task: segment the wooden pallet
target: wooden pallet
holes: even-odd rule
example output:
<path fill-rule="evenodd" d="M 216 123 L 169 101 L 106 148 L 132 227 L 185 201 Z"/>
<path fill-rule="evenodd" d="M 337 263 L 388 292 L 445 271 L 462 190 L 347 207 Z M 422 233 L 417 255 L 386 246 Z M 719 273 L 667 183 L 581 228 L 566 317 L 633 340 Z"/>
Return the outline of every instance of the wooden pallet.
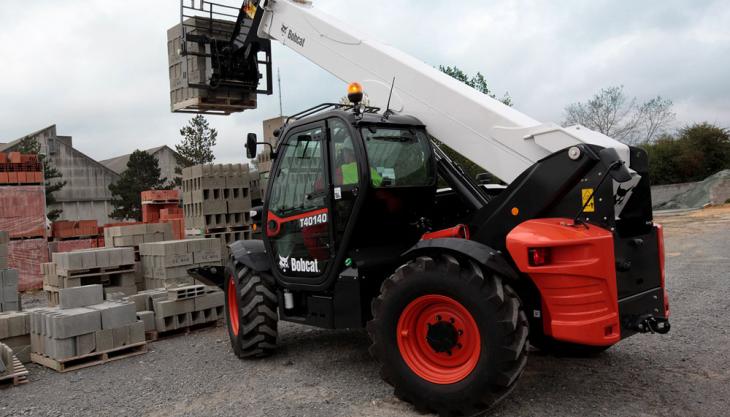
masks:
<path fill-rule="evenodd" d="M 23 364 L 13 355 L 13 362 L 12 364 L 13 372 L 5 376 L 0 376 L 0 387 L 4 387 L 20 385 L 25 384 L 29 382 L 28 377 L 29 373 Z"/>
<path fill-rule="evenodd" d="M 133 272 L 135 271 L 135 264 L 123 265 L 111 267 L 100 267 L 87 269 L 67 270 L 57 269 L 58 278 L 79 278 L 110 275 Z"/>
<path fill-rule="evenodd" d="M 57 371 L 63 373 L 85 368 L 102 364 L 143 354 L 147 352 L 147 342 L 142 342 L 135 344 L 126 346 L 102 352 L 98 352 L 62 360 L 54 359 L 46 356 L 31 352 L 31 361 L 35 363 Z"/>
<path fill-rule="evenodd" d="M 204 329 L 211 328 L 219 327 L 221 320 L 220 319 L 205 323 L 182 327 L 177 329 L 163 332 L 155 330 L 153 331 L 145 331 L 146 340 L 149 342 L 154 342 L 158 340 L 168 338 L 175 337 L 181 335 L 187 335 L 193 332 Z"/>

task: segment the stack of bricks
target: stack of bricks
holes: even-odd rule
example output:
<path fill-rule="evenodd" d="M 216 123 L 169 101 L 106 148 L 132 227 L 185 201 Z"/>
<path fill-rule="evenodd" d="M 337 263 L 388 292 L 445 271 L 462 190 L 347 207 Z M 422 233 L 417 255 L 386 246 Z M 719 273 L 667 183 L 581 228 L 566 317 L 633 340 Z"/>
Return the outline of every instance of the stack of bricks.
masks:
<path fill-rule="evenodd" d="M 128 298 L 135 303 L 137 311 L 137 317 L 144 322 L 146 331 L 162 333 L 215 322 L 223 318 L 224 292 L 217 288 L 195 284 L 165 289 L 158 289 L 146 290 Z"/>
<path fill-rule="evenodd" d="M 62 361 L 95 353 L 102 353 L 126 347 L 145 345 L 144 323 L 137 320 L 134 303 L 129 303 L 103 300 L 103 289 L 101 285 L 90 285 L 81 287 L 62 289 L 59 294 L 60 305 L 56 307 L 38 308 L 30 311 L 31 358 L 34 362 L 46 365 L 45 358 Z"/>
<path fill-rule="evenodd" d="M 99 228 L 96 220 L 82 220 L 78 221 L 57 221 L 52 223 L 51 234 L 53 241 L 49 243 L 49 249 L 51 253 L 62 252 L 94 248 L 101 246 L 99 240 Z"/>
<path fill-rule="evenodd" d="M 8 266 L 8 255 L 9 233 L 6 231 L 0 231 L 0 269 L 6 269 Z"/>
<path fill-rule="evenodd" d="M 142 219 L 143 223 L 156 223 L 160 221 L 160 211 L 164 209 L 177 208 L 179 207 L 180 199 L 180 194 L 179 190 L 149 190 L 141 192 L 142 206 Z"/>
<path fill-rule="evenodd" d="M 183 211 L 179 206 L 174 208 L 169 208 L 160 210 L 160 222 L 170 224 L 172 228 L 172 233 L 175 239 L 179 240 L 185 238 L 185 227 Z"/>
<path fill-rule="evenodd" d="M 248 164 L 228 164 L 226 165 L 199 165 L 183 169 L 183 208 L 185 216 L 186 233 L 190 236 L 218 237 L 225 245 L 241 240 L 251 239 L 251 201 L 249 171 Z"/>
<path fill-rule="evenodd" d="M 0 313 L 0 343 L 4 344 L 11 348 L 16 357 L 23 363 L 30 362 L 30 312 L 7 312 L 5 313 Z"/>
<path fill-rule="evenodd" d="M 222 265 L 222 253 L 220 241 L 214 238 L 204 238 L 150 243 L 140 245 L 140 253 L 146 289 L 167 288 L 176 286 L 194 284 L 194 279 L 187 273 L 188 269 L 197 267 Z"/>
<path fill-rule="evenodd" d="M 0 312 L 19 311 L 21 307 L 18 290 L 19 276 L 18 271 L 14 269 L 2 269 L 0 272 Z"/>
<path fill-rule="evenodd" d="M 103 285 L 105 293 L 123 293 L 127 295 L 135 294 L 137 290 L 137 273 L 134 258 L 134 252 L 132 248 L 100 248 L 79 251 L 53 254 L 53 262 L 43 264 L 44 280 L 44 289 L 48 297 L 48 303 L 52 306 L 58 305 L 60 292 L 62 289 L 94 284 Z"/>

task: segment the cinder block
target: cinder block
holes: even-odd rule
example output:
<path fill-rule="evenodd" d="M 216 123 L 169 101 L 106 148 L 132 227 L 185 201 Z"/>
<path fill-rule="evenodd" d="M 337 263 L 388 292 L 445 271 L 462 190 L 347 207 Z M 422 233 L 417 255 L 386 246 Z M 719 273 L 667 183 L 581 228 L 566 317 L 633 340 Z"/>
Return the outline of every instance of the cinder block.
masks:
<path fill-rule="evenodd" d="M 110 329 L 106 330 L 101 330 L 94 333 L 95 337 L 95 343 L 97 352 L 104 352 L 110 350 L 114 348 L 113 330 Z"/>
<path fill-rule="evenodd" d="M 9 324 L 10 320 L 0 315 L 0 340 L 2 340 L 10 337 L 9 334 Z"/>
<path fill-rule="evenodd" d="M 92 305 L 102 303 L 104 298 L 103 288 L 102 285 L 88 285 L 77 287 L 60 289 L 59 294 L 60 307 L 66 309 L 89 306 Z"/>
<path fill-rule="evenodd" d="M 122 299 L 137 293 L 137 288 L 135 284 L 129 286 L 108 286 L 104 288 L 107 300 L 122 300 Z M 115 297 L 111 295 L 116 294 Z"/>
<path fill-rule="evenodd" d="M 0 340 L 10 338 L 26 335 L 30 332 L 30 314 L 27 312 L 8 312 L 4 313 L 0 313 Z"/>
<path fill-rule="evenodd" d="M 3 309 L 1 309 L 5 312 L 11 312 L 18 311 L 20 307 L 20 304 L 16 301 L 10 301 L 2 303 Z"/>
<path fill-rule="evenodd" d="M 187 313 L 177 315 L 178 325 L 179 329 L 180 328 L 188 327 L 193 325 L 192 318 L 192 313 L 190 312 L 185 312 Z"/>
<path fill-rule="evenodd" d="M 118 348 L 129 344 L 130 336 L 130 331 L 129 324 L 121 327 L 112 329 L 114 348 Z"/>
<path fill-rule="evenodd" d="M 205 285 L 189 285 L 185 286 L 167 288 L 168 300 L 179 300 L 193 298 L 200 296 L 205 294 Z"/>
<path fill-rule="evenodd" d="M 141 311 L 137 313 L 137 317 L 144 325 L 144 331 L 152 331 L 156 330 L 155 327 L 155 315 L 153 311 Z"/>
<path fill-rule="evenodd" d="M 141 343 L 145 341 L 145 323 L 141 321 L 132 324 L 128 326 L 129 328 L 129 344 L 134 344 Z"/>
<path fill-rule="evenodd" d="M 194 299 L 186 299 L 184 300 L 170 300 L 154 301 L 153 305 L 155 313 L 157 317 L 169 317 L 175 315 L 180 315 L 194 311 Z"/>
<path fill-rule="evenodd" d="M 208 293 L 194 299 L 194 310 L 199 311 L 216 307 L 223 306 L 225 302 L 225 293 L 222 291 L 218 291 L 214 292 Z"/>
<path fill-rule="evenodd" d="M 76 349 L 76 338 L 74 337 L 58 339 L 47 337 L 45 341 L 45 349 L 47 355 L 59 360 L 71 358 L 77 356 Z"/>
<path fill-rule="evenodd" d="M 178 319 L 178 315 L 173 315 L 175 316 L 165 317 L 155 316 L 155 324 L 156 330 L 160 332 L 164 332 L 177 329 L 179 328 Z"/>
<path fill-rule="evenodd" d="M 89 309 L 96 310 L 100 313 L 101 319 L 101 329 L 113 329 L 126 326 L 136 321 L 136 311 L 134 303 L 127 303 L 112 301 L 106 301 L 106 302 L 88 307 Z"/>
<path fill-rule="evenodd" d="M 200 311 L 193 311 L 191 314 L 191 325 L 197 325 L 206 323 L 206 318 L 204 312 Z"/>
<path fill-rule="evenodd" d="M 45 334 L 57 339 L 61 339 L 72 338 L 76 336 L 101 330 L 101 316 L 99 311 L 88 308 L 80 307 L 80 308 L 57 310 L 46 315 L 47 319 L 46 326 L 51 329 Z"/>
<path fill-rule="evenodd" d="M 96 332 L 89 333 L 75 337 L 76 348 L 75 346 L 76 355 L 79 356 L 88 354 L 94 352 L 96 348 Z"/>
<path fill-rule="evenodd" d="M 2 283 L 0 286 L 7 287 L 15 287 L 17 293 L 17 288 L 19 279 L 19 275 L 18 270 L 14 269 L 0 269 L 0 275 L 2 278 Z"/>

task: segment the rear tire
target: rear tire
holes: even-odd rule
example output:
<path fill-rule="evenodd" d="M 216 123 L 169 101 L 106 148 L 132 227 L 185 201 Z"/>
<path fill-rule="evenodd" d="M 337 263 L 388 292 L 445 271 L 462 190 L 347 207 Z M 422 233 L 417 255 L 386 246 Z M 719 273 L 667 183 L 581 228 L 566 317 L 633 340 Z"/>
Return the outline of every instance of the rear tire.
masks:
<path fill-rule="evenodd" d="M 496 275 L 483 273 L 482 269 L 471 260 L 458 260 L 452 256 L 446 254 L 435 257 L 419 257 L 398 268 L 394 274 L 383 282 L 380 296 L 372 301 L 373 320 L 366 325 L 372 342 L 370 352 L 381 364 L 380 373 L 384 380 L 394 387 L 396 397 L 413 404 L 419 411 L 435 412 L 445 416 L 456 415 L 472 415 L 489 409 L 511 392 L 523 371 L 527 361 L 528 321 L 517 295 Z"/>
<path fill-rule="evenodd" d="M 277 301 L 274 279 L 267 274 L 256 272 L 232 259 L 226 270 L 225 293 L 225 312 L 229 336 L 234 353 L 240 358 L 255 358 L 269 356 L 276 349 L 278 314 L 277 316 Z"/>

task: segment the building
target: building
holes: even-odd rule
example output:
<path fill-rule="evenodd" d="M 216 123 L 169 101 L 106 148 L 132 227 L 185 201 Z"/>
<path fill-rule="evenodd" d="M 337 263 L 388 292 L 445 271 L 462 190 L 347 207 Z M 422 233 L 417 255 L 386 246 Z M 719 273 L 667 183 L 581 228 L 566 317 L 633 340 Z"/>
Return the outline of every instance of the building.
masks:
<path fill-rule="evenodd" d="M 63 210 L 60 219 L 65 220 L 97 220 L 101 225 L 113 221 L 108 217 L 112 209 L 110 202 L 112 195 L 107 187 L 119 178 L 119 174 L 96 161 L 73 147 L 72 137 L 58 135 L 56 125 L 52 125 L 0 146 L 0 152 L 9 152 L 17 150 L 21 140 L 29 137 L 37 140 L 41 148 L 41 153 L 49 157 L 52 164 L 62 175 L 62 180 L 68 182 L 62 189 L 54 193 L 56 203 L 48 206 L 48 210 L 59 209 Z"/>
<path fill-rule="evenodd" d="M 181 177 L 181 175 L 174 172 L 178 165 L 179 154 L 168 146 L 166 145 L 161 146 L 145 150 L 148 154 L 152 155 L 157 159 L 161 172 L 161 177 L 165 178 L 169 181 L 173 181 L 177 177 Z M 100 161 L 100 163 L 120 175 L 125 171 L 131 154 L 124 155 L 109 159 Z"/>

